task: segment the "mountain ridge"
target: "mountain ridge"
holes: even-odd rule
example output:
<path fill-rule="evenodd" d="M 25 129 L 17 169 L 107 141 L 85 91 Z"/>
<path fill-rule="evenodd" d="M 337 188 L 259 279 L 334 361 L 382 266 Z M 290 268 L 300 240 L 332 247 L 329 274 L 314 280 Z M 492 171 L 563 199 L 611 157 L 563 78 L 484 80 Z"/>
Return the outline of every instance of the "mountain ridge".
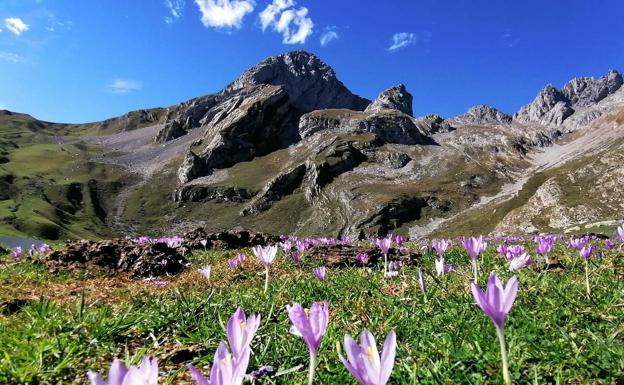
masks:
<path fill-rule="evenodd" d="M 485 105 L 476 105 L 460 116 L 446 118 L 436 115 L 413 117 L 413 97 L 402 83 L 384 90 L 372 101 L 354 94 L 340 81 L 331 67 L 314 55 L 300 50 L 264 59 L 220 91 L 165 108 L 134 111 L 112 119 L 83 125 L 43 124 L 48 140 L 56 138 L 93 168 L 104 168 L 109 175 L 116 175 L 111 197 L 100 191 L 93 200 L 100 214 L 92 226 L 101 233 L 161 233 L 203 224 L 218 230 L 238 226 L 264 231 L 361 236 L 396 231 L 420 236 L 441 230 L 434 224 L 443 222 L 449 231 L 463 223 L 462 215 L 472 208 L 513 201 L 529 181 L 551 163 L 535 160 L 538 153 L 556 154 L 561 143 L 592 137 L 590 144 L 567 160 L 577 160 L 588 154 L 595 156 L 597 151 L 620 152 L 593 133 L 605 131 L 614 146 L 621 136 L 605 126 L 620 127 L 619 114 L 624 103 L 621 73 L 612 70 L 602 78 L 575 78 L 559 89 L 547 85 L 533 100 L 512 116 Z M 63 213 L 63 220 L 50 213 L 50 225 L 59 234 L 73 234 L 66 229 L 85 208 L 81 204 L 67 212 L 66 198 L 48 198 L 44 203 L 51 213 Z M 3 221 L 7 228 L 20 232 L 26 219 L 14 214 L 14 207 L 23 207 L 24 194 L 12 188 Z M 9 142 L 5 147 L 7 162 L 0 164 L 0 173 L 13 180 L 18 166 Z M 37 189 L 67 189 L 57 176 L 40 180 Z M 24 137 L 29 135 L 27 126 L 37 120 L 20 116 Z M 84 181 L 77 181 L 82 195 L 91 188 Z M 36 183 L 30 179 L 24 184 L 33 190 Z M 540 226 L 523 226 L 536 232 Z M 558 195 L 565 201 L 566 191 Z M 481 228 L 495 231 L 486 224 Z"/>

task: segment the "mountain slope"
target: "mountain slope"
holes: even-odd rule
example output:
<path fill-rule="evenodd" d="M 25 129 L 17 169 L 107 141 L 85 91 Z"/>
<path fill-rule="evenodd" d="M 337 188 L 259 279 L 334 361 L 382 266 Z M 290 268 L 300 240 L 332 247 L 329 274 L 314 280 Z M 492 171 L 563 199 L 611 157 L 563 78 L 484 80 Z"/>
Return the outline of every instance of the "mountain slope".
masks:
<path fill-rule="evenodd" d="M 624 106 L 622 76 L 613 70 L 601 79 L 577 78 L 560 89 L 549 86 L 512 117 L 489 106 L 477 105 L 462 115 L 448 119 L 435 115 L 412 117 L 412 96 L 402 84 L 383 91 L 373 102 L 351 93 L 328 65 L 311 53 L 296 51 L 263 60 L 221 91 L 166 108 L 138 111 L 102 122 L 83 125 L 50 124 L 23 117 L 18 130 L 23 139 L 14 137 L 14 124 L 0 118 L 5 161 L 0 167 L 5 179 L 21 172 L 26 180 L 5 189 L 11 192 L 0 198 L 0 208 L 4 207 L 2 231 L 52 238 L 141 233 L 169 233 L 202 225 L 215 230 L 238 226 L 276 233 L 364 236 L 392 231 L 421 236 L 432 234 L 557 230 L 621 217 L 622 196 L 610 187 L 598 191 L 587 188 L 593 178 L 601 178 L 605 186 L 614 186 L 622 180 L 615 166 L 620 159 Z M 71 151 L 73 163 L 50 163 L 45 170 L 31 170 L 23 154 L 24 150 L 39 158 Z M 48 208 L 19 211 L 26 197 L 41 196 Z M 52 222 L 54 230 L 26 224 L 30 221 Z M 38 135 L 42 144 L 30 144 L 30 135 Z M 585 209 L 581 202 L 593 202 Z M 77 167 L 80 172 L 67 173 Z"/>

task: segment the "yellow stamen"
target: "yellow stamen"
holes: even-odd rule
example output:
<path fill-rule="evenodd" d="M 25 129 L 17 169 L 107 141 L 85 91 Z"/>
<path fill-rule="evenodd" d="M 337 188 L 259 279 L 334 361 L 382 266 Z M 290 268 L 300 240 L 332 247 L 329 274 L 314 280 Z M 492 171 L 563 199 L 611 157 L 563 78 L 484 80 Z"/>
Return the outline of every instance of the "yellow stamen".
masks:
<path fill-rule="evenodd" d="M 307 308 L 304 308 L 304 311 L 306 315 L 306 317 L 309 317 L 309 312 L 311 311 Z"/>
<path fill-rule="evenodd" d="M 371 363 L 373 362 L 373 356 L 374 352 L 372 347 L 370 346 L 368 346 L 366 350 L 368 358 Z"/>

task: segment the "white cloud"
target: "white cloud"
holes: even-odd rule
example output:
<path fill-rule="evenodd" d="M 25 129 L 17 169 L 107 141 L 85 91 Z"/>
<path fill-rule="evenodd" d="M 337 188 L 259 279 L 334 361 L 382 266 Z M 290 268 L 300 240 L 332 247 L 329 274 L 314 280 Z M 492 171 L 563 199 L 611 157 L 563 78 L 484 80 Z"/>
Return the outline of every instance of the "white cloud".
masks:
<path fill-rule="evenodd" d="M 392 40 L 392 45 L 388 49 L 389 51 L 393 51 L 415 44 L 417 40 L 415 33 L 401 32 L 402 33 L 397 33 L 393 35 Z"/>
<path fill-rule="evenodd" d="M 114 79 L 107 87 L 112 93 L 119 94 L 124 94 L 139 90 L 142 88 L 142 84 L 138 81 L 126 79 Z"/>
<path fill-rule="evenodd" d="M 296 4 L 294 0 L 273 0 L 260 14 L 260 20 L 263 31 L 270 26 L 277 32 L 282 34 L 284 44 L 303 44 L 313 32 L 314 23 L 308 15 L 308 10 L 305 6 L 295 10 Z"/>
<path fill-rule="evenodd" d="M 23 57 L 15 53 L 3 51 L 0 51 L 0 61 L 15 63 L 22 61 Z"/>
<path fill-rule="evenodd" d="M 164 2 L 170 14 L 163 19 L 168 24 L 173 23 L 181 18 L 183 10 L 185 6 L 185 0 L 165 0 Z"/>
<path fill-rule="evenodd" d="M 5 26 L 7 29 L 17 36 L 21 35 L 21 34 L 29 29 L 29 25 L 23 22 L 23 20 L 19 18 L 5 18 L 4 20 Z"/>
<path fill-rule="evenodd" d="M 243 18 L 254 10 L 255 4 L 255 0 L 195 0 L 202 14 L 201 20 L 205 27 L 226 28 L 240 28 L 242 25 Z"/>
<path fill-rule="evenodd" d="M 320 38 L 320 42 L 321 46 L 325 46 L 327 45 L 334 40 L 335 40 L 339 39 L 339 35 L 336 30 L 336 26 L 329 26 L 331 27 L 326 27 L 323 33 Z"/>

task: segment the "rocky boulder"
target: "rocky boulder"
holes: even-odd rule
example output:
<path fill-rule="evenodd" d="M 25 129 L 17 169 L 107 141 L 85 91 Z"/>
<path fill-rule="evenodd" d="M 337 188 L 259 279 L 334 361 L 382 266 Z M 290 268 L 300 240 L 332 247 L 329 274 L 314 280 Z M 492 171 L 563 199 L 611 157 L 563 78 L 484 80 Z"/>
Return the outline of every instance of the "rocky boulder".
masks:
<path fill-rule="evenodd" d="M 400 84 L 380 93 L 376 100 L 367 107 L 365 111 L 377 112 L 386 109 L 396 110 L 413 117 L 412 106 L 413 98 L 406 88 L 403 84 Z"/>

